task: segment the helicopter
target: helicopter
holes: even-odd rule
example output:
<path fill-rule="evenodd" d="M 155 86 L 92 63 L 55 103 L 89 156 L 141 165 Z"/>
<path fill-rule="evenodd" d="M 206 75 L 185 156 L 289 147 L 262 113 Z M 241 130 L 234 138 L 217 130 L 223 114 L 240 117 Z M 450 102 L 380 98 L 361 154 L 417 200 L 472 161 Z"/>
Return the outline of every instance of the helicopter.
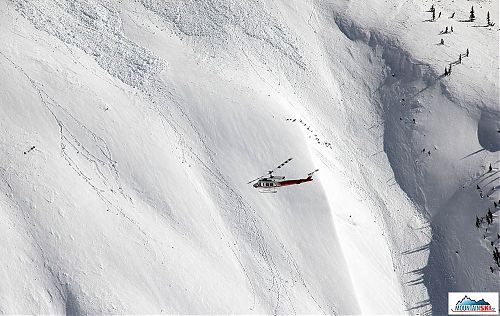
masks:
<path fill-rule="evenodd" d="M 294 158 L 289 158 L 274 169 L 267 172 L 267 174 L 250 181 L 246 184 L 254 183 L 252 187 L 259 189 L 259 192 L 264 193 L 277 193 L 277 188 L 285 186 L 300 184 L 306 182 L 313 181 L 312 175 L 320 169 L 317 169 L 307 174 L 307 178 L 285 180 L 285 176 L 276 176 L 272 174 L 277 170 L 280 169 L 292 160 Z"/>

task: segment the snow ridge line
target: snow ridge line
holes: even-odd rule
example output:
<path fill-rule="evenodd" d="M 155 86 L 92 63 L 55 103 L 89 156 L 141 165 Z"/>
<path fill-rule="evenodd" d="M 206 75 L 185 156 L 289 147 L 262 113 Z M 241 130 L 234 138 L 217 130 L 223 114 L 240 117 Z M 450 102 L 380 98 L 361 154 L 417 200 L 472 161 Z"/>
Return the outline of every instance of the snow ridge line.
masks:
<path fill-rule="evenodd" d="M 413 129 L 406 127 L 412 122 L 405 118 L 414 111 L 422 107 L 416 98 L 419 94 L 438 82 L 439 77 L 428 64 L 417 61 L 394 41 L 386 37 L 375 30 L 366 30 L 354 22 L 338 14 L 333 18 L 340 31 L 348 38 L 353 41 L 358 41 L 370 47 L 375 51 L 380 47 L 382 48 L 381 58 L 391 73 L 385 73 L 385 78 L 378 89 L 373 93 L 377 93 L 380 99 L 378 105 L 383 118 L 383 129 L 384 149 L 395 177 L 396 182 L 403 190 L 419 213 L 420 220 L 425 222 L 429 217 L 426 205 L 425 193 L 420 189 L 422 182 L 421 171 L 414 165 L 412 149 L 406 145 L 405 139 L 412 139 Z M 407 311 L 428 313 L 430 310 L 424 302 L 428 301 L 427 289 L 423 288 L 417 293 L 411 292 L 409 286 L 418 285 L 406 280 L 417 270 L 407 271 L 408 267 L 424 265 L 425 267 L 426 262 L 417 263 L 408 261 L 404 256 L 406 252 L 401 253 L 397 248 L 398 242 L 398 233 L 390 223 L 394 220 L 389 216 L 381 213 L 383 230 L 389 232 L 389 237 L 393 241 L 388 243 L 394 265 L 398 267 L 398 276 L 402 290 L 406 298 L 410 298 L 411 302 L 405 301 Z M 403 113 L 395 113 L 391 105 L 403 99 L 410 106 L 405 106 Z M 430 240 L 431 238 L 430 226 L 425 226 L 425 231 L 421 233 Z M 414 88 L 417 84 L 424 82 L 425 88 L 419 91 Z M 400 128 L 400 117 L 405 119 L 407 124 Z M 412 179 L 402 179 L 403 175 L 413 175 Z M 399 169 L 403 166 L 410 166 L 411 171 Z M 412 233 L 414 239 L 421 240 L 417 233 Z M 404 159 L 403 163 L 397 159 Z"/>

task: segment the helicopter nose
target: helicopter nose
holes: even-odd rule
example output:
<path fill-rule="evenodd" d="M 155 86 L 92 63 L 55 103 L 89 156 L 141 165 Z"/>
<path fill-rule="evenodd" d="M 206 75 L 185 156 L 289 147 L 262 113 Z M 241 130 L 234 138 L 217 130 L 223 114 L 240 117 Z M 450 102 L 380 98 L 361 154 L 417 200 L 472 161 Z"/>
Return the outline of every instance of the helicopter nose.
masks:
<path fill-rule="evenodd" d="M 258 187 L 258 182 L 257 182 L 253 184 L 253 187 L 256 188 Z"/>

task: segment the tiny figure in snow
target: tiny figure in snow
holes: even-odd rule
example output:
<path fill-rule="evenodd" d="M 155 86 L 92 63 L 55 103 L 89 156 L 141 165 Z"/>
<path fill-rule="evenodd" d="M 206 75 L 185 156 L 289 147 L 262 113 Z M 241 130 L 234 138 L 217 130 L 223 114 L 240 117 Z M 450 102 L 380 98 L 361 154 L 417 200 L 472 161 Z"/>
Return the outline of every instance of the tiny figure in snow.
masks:
<path fill-rule="evenodd" d="M 480 190 L 482 189 L 478 186 L 480 185 L 476 185 L 476 189 L 479 190 Z"/>
<path fill-rule="evenodd" d="M 442 17 L 441 16 L 441 12 L 439 12 L 438 18 Z"/>
<path fill-rule="evenodd" d="M 494 201 L 494 205 L 495 209 L 497 208 L 498 204 L 497 205 L 496 201 Z"/>
<path fill-rule="evenodd" d="M 445 67 L 444 74 L 444 76 L 448 76 L 449 74 L 448 75 L 448 71 L 447 67 Z"/>
<path fill-rule="evenodd" d="M 469 57 L 469 50 L 467 47 L 466 53 L 466 57 Z"/>
<path fill-rule="evenodd" d="M 444 39 L 441 38 L 440 43 L 442 45 L 444 45 Z"/>
<path fill-rule="evenodd" d="M 459 56 L 458 63 L 461 64 L 462 60 L 462 56 L 460 53 Z"/>
<path fill-rule="evenodd" d="M 491 273 L 494 273 L 494 269 L 490 266 L 490 269 Z"/>
<path fill-rule="evenodd" d="M 483 199 L 483 194 L 484 193 L 480 192 L 480 198 Z"/>
<path fill-rule="evenodd" d="M 444 33 L 447 34 L 448 32 L 448 27 L 446 27 Z"/>
<path fill-rule="evenodd" d="M 451 75 L 452 69 L 452 64 L 451 63 L 449 64 L 448 75 Z"/>
<path fill-rule="evenodd" d="M 492 172 L 493 169 L 491 164 L 490 162 L 488 172 Z"/>
<path fill-rule="evenodd" d="M 450 32 L 453 33 L 453 26 L 450 27 Z"/>
<path fill-rule="evenodd" d="M 454 18 L 455 12 L 453 12 L 450 18 Z"/>
<path fill-rule="evenodd" d="M 31 148 L 26 151 L 23 152 L 25 155 L 35 149 L 35 146 L 32 146 Z"/>

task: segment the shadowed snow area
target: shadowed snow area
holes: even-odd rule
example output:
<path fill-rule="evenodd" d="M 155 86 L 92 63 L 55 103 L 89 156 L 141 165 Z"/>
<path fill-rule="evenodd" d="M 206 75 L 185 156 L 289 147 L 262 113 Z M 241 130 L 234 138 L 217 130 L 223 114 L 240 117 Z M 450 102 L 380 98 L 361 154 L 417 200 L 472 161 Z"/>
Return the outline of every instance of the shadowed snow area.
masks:
<path fill-rule="evenodd" d="M 488 9 L 493 22 L 498 22 L 498 1 L 459 1 L 434 5 L 443 16 L 432 22 L 429 3 L 421 1 L 250 1 L 70 0 L 44 1 L 0 0 L 0 125 L 0 246 L 4 251 L 0 263 L 0 313 L 85 314 L 413 314 L 446 314 L 448 291 L 498 291 L 500 270 L 492 259 L 492 250 L 500 246 L 499 233 L 500 139 L 498 81 L 498 27 L 484 25 Z M 289 179 L 301 178 L 315 169 L 314 181 L 278 189 L 277 194 L 262 194 L 246 183 L 291 157 L 295 158 L 277 173 Z M 483 218 L 490 207 L 494 223 L 474 226 L 476 217 Z M 478 20 L 463 23 L 473 4 Z M 442 29 L 453 24 L 454 33 L 439 34 Z M 451 76 L 442 73 L 452 63 Z"/>

